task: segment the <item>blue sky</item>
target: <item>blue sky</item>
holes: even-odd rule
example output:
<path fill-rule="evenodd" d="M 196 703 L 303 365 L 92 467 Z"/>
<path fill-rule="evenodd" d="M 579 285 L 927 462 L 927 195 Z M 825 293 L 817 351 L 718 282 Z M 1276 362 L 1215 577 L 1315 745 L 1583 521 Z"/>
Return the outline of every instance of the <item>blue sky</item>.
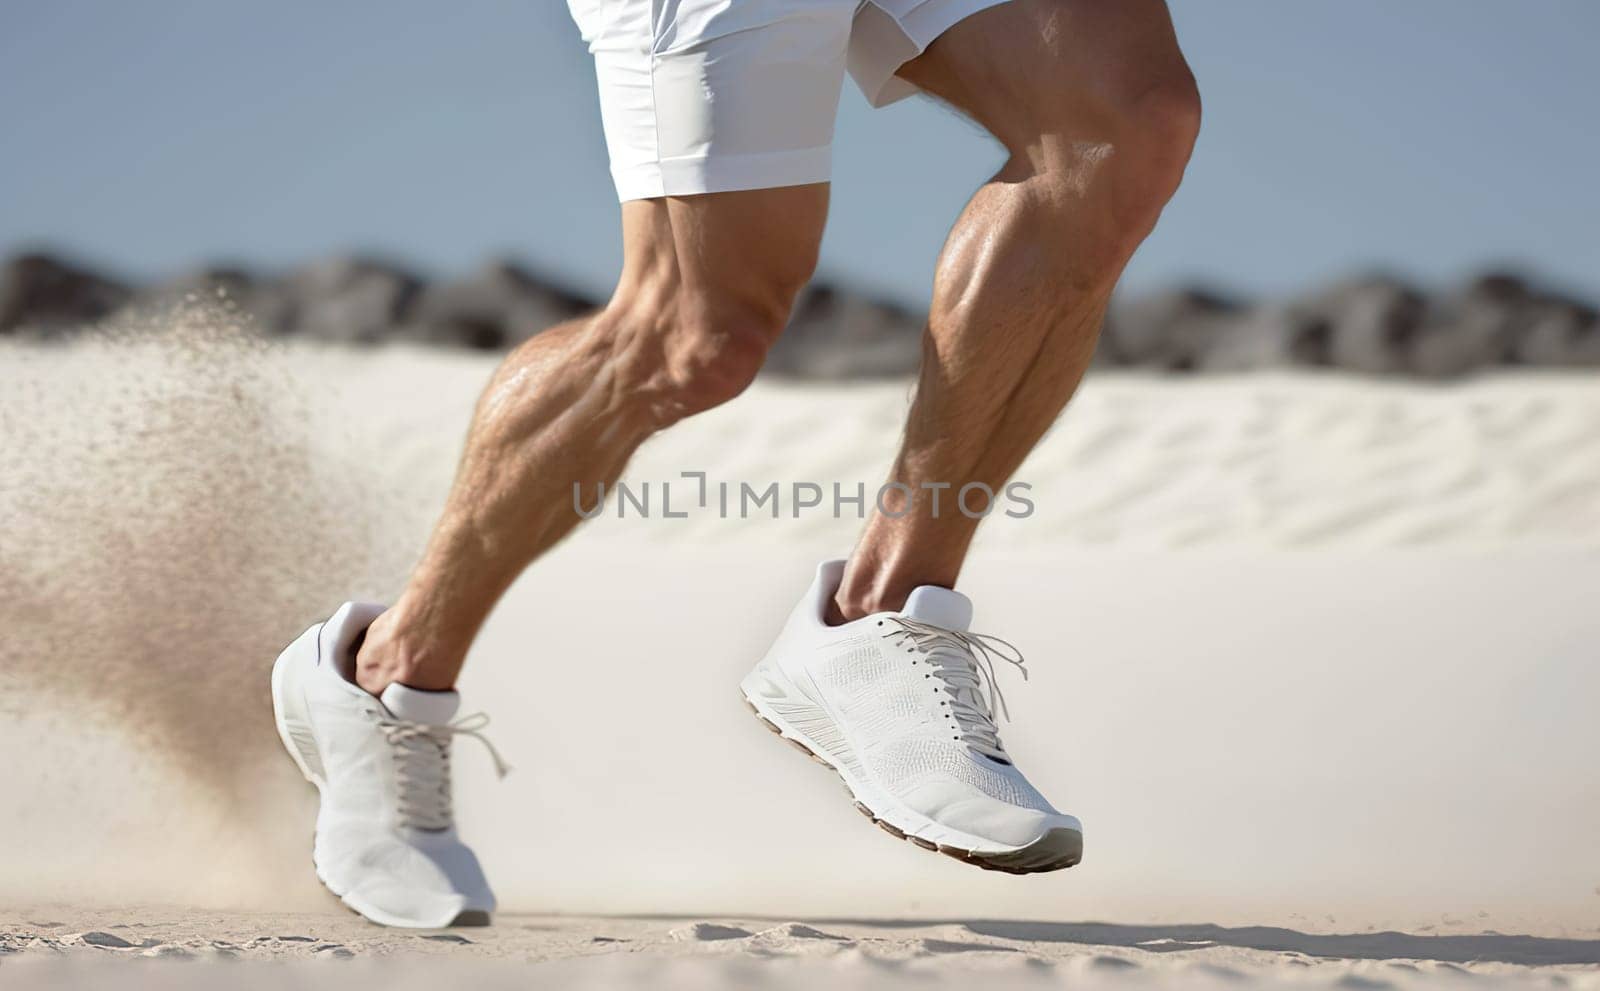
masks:
<path fill-rule="evenodd" d="M 136 277 L 162 277 L 209 259 L 282 267 L 336 251 L 375 251 L 435 272 L 456 273 L 506 253 L 596 294 L 606 290 L 619 264 L 619 242 L 588 57 L 559 0 L 227 0 L 6 0 L 0 7 L 0 253 L 50 244 Z M 1526 267 L 1572 289 L 1600 293 L 1600 5 L 1588 0 L 1482 3 L 1453 0 L 1172 0 L 1180 34 L 1204 91 L 1206 124 L 1184 187 L 1128 273 L 1135 290 L 1199 278 L 1252 293 L 1292 291 L 1377 265 L 1437 283 L 1501 261 Z M 821 264 L 822 275 L 914 303 L 923 302 L 939 242 L 966 196 L 999 160 L 995 148 L 969 125 L 921 100 L 874 112 L 847 86 L 836 137 L 834 207 Z"/>

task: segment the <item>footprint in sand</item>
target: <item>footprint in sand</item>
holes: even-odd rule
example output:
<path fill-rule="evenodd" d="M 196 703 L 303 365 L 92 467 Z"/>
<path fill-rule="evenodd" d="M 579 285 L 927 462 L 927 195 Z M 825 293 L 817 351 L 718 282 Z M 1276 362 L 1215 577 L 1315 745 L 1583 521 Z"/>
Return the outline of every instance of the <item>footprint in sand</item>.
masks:
<path fill-rule="evenodd" d="M 1086 969 L 1102 971 L 1125 971 L 1137 969 L 1141 966 L 1135 961 L 1122 957 L 1105 954 L 1100 954 L 1086 958 L 1083 965 Z"/>
<path fill-rule="evenodd" d="M 840 935 L 829 933 L 804 924 L 796 923 L 790 923 L 763 930 L 755 935 L 759 938 L 785 938 L 847 942 L 852 942 L 851 938 Z"/>
<path fill-rule="evenodd" d="M 1010 953 L 1019 952 L 1015 947 L 977 942 L 968 942 L 926 938 L 921 941 L 921 945 L 924 951 L 936 954 L 944 954 L 988 951 Z"/>
<path fill-rule="evenodd" d="M 684 941 L 690 940 L 701 941 L 720 941 L 746 938 L 753 935 L 750 931 L 736 926 L 729 926 L 706 922 L 702 922 L 670 931 L 673 939 Z"/>

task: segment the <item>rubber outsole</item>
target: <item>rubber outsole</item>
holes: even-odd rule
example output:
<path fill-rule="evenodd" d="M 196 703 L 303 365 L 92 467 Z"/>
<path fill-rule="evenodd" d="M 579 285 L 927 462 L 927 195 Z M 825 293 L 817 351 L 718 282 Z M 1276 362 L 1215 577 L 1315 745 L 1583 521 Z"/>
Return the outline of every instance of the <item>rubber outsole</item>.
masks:
<path fill-rule="evenodd" d="M 1051 829 L 1028 846 L 998 854 L 982 853 L 934 842 L 906 833 L 880 817 L 864 804 L 855 800 L 852 792 L 852 801 L 855 809 L 889 835 L 910 842 L 922 849 L 939 853 L 982 869 L 1019 875 L 1053 872 L 1075 866 L 1081 861 L 1083 842 L 1081 831 L 1062 828 Z M 762 725 L 814 761 L 837 775 L 849 791 L 848 784 L 835 766 L 802 742 L 784 733 L 782 729 L 759 711 L 749 698 L 742 698 L 745 704 Z"/>

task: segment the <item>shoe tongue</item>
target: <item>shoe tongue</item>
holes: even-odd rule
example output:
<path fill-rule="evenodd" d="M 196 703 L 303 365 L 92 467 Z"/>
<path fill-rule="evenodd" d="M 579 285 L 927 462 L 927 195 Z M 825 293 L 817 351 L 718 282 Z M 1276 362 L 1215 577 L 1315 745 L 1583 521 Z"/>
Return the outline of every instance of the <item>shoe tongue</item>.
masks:
<path fill-rule="evenodd" d="M 438 725 L 446 724 L 454 717 L 460 706 L 460 694 L 454 690 L 440 691 L 427 691 L 415 689 L 393 682 L 381 693 L 380 700 L 390 713 L 400 719 L 423 724 Z"/>
<path fill-rule="evenodd" d="M 920 586 L 913 590 L 908 598 L 902 614 L 919 621 L 945 629 L 964 632 L 968 630 L 972 617 L 972 603 L 967 597 L 950 589 L 936 586 Z"/>

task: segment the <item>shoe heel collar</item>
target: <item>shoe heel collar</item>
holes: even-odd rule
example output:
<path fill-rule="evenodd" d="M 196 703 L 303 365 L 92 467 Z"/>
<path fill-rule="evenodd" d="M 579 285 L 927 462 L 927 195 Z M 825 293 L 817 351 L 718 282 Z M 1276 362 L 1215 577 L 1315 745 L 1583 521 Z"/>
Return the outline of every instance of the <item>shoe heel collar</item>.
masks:
<path fill-rule="evenodd" d="M 336 611 L 323 626 L 318 638 L 318 664 L 329 664 L 345 680 L 354 682 L 355 668 L 354 646 L 357 640 L 387 607 L 373 603 L 347 602 Z"/>

